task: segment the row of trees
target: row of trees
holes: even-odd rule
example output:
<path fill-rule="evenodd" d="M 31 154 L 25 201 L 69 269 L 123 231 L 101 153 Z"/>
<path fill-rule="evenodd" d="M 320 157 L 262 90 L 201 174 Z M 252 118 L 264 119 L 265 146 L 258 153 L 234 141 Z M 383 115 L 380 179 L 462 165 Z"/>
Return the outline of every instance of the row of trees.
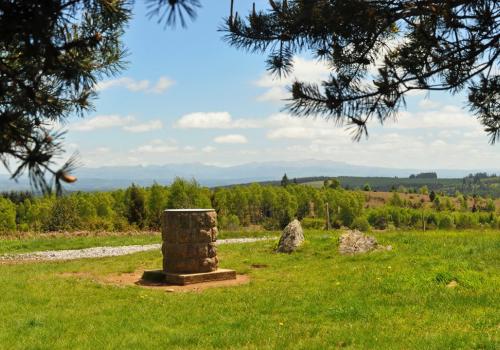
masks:
<path fill-rule="evenodd" d="M 364 216 L 360 217 L 355 223 L 359 229 L 373 228 L 377 229 L 400 228 L 426 230 L 439 228 L 440 229 L 468 229 L 487 228 L 500 229 L 500 217 L 491 212 L 442 211 L 441 212 L 430 209 L 424 209 L 418 210 L 410 208 L 387 206 L 368 209 Z"/>
<path fill-rule="evenodd" d="M 279 229 L 283 227 L 295 217 L 302 219 L 307 227 L 322 228 L 325 224 L 325 217 L 329 216 L 331 227 L 346 226 L 364 228 L 368 225 L 383 228 L 381 221 L 372 217 L 377 211 L 365 208 L 366 194 L 361 191 L 347 191 L 328 181 L 322 189 L 290 183 L 285 186 L 264 186 L 256 184 L 226 188 L 210 189 L 200 186 L 194 181 L 176 179 L 169 187 L 156 184 L 146 188 L 133 185 L 126 189 L 109 192 L 78 192 L 59 197 L 51 196 L 33 197 L 26 193 L 7 193 L 0 197 L 0 231 L 61 231 L 84 230 L 113 230 L 144 229 L 159 230 L 162 211 L 167 208 L 215 208 L 219 216 L 219 226 L 223 229 L 236 229 L 242 226 L 260 225 L 267 229 Z M 449 197 L 436 196 L 430 204 L 418 206 L 400 197 L 395 191 L 385 206 L 410 211 L 417 217 L 422 210 L 437 212 L 471 212 L 465 201 L 451 201 Z M 492 218 L 489 222 L 496 222 L 496 209 L 493 201 L 488 201 L 485 207 L 479 207 L 481 213 L 488 212 Z M 383 222 L 388 223 L 394 221 L 384 214 Z"/>
<path fill-rule="evenodd" d="M 125 190 L 118 190 L 110 192 L 78 192 L 59 197 L 52 196 L 34 197 L 17 193 L 5 193 L 0 199 L 0 231 L 11 231 L 110 230 L 145 229 L 156 230 L 160 228 L 160 220 L 162 211 L 167 208 L 215 208 L 219 214 L 220 226 L 224 228 L 236 228 L 241 226 L 262 225 L 268 229 L 278 229 L 284 226 L 295 217 L 302 218 L 306 217 L 319 218 L 325 217 L 325 204 L 329 204 L 332 219 L 343 225 L 350 225 L 356 216 L 360 215 L 363 209 L 364 197 L 361 193 L 329 188 L 320 190 L 311 187 L 292 184 L 286 187 L 253 185 L 211 190 L 200 186 L 194 181 L 176 179 L 169 187 L 155 184 L 147 188 L 132 185 Z"/>

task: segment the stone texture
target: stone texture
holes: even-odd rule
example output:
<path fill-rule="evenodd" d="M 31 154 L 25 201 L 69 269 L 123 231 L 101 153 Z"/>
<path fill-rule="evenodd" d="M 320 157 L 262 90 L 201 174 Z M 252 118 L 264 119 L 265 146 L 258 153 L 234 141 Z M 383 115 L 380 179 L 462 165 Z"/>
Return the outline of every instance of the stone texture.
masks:
<path fill-rule="evenodd" d="M 303 244 L 304 240 L 303 230 L 299 221 L 295 219 L 286 226 L 279 241 L 277 251 L 285 253 L 290 253 L 296 250 L 299 246 Z"/>
<path fill-rule="evenodd" d="M 217 251 L 215 245 L 217 234 L 217 217 L 216 212 L 212 209 L 205 210 L 165 210 L 162 217 L 162 235 L 163 271 L 167 273 L 201 273 L 216 271 L 218 266 Z"/>
<path fill-rule="evenodd" d="M 165 273 L 165 281 L 170 284 L 181 285 L 187 285 L 197 283 L 236 279 L 236 272 L 233 270 L 219 269 L 211 272 L 199 273 L 180 274 L 172 273 Z"/>
<path fill-rule="evenodd" d="M 145 282 L 152 283 L 179 285 L 186 285 L 198 283 L 217 281 L 233 279 L 236 279 L 236 272 L 233 270 L 223 269 L 219 269 L 211 272 L 182 274 L 176 273 L 167 273 L 161 270 L 152 270 L 144 272 L 141 279 Z"/>
<path fill-rule="evenodd" d="M 356 254 L 365 253 L 374 250 L 379 250 L 383 249 L 390 250 L 393 248 L 390 246 L 386 247 L 379 245 L 376 239 L 371 236 L 365 235 L 361 232 L 357 230 L 350 230 L 343 234 L 342 234 L 339 240 L 339 252 L 342 254 Z"/>

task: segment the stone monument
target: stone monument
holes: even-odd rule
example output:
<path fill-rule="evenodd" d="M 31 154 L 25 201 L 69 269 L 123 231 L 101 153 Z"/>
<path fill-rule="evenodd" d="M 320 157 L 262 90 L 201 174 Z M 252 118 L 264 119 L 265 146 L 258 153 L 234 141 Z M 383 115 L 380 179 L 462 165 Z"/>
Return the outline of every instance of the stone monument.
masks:
<path fill-rule="evenodd" d="M 143 278 L 172 284 L 183 285 L 212 281 L 236 279 L 236 274 L 234 270 L 218 269 L 218 261 L 215 243 L 217 238 L 217 215 L 214 209 L 170 209 L 163 212 L 161 223 L 162 231 L 162 238 L 163 270 L 145 272 Z"/>

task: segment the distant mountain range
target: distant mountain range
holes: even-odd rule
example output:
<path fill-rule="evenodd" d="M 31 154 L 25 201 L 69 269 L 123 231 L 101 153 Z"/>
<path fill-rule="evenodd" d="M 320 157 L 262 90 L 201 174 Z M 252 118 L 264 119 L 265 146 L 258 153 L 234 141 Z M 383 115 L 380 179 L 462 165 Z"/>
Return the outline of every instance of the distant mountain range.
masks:
<path fill-rule="evenodd" d="M 78 180 L 75 184 L 66 186 L 67 190 L 79 190 L 86 191 L 115 189 L 128 187 L 132 182 L 144 186 L 149 185 L 156 181 L 161 184 L 170 184 L 175 177 L 194 178 L 202 185 L 212 187 L 243 183 L 279 180 L 285 172 L 290 179 L 303 177 L 320 176 L 406 177 L 412 174 L 428 171 L 436 171 L 439 178 L 460 178 L 479 171 L 491 173 L 500 171 L 480 169 L 476 170 L 414 169 L 402 169 L 353 165 L 343 162 L 312 160 L 296 161 L 256 162 L 227 167 L 216 166 L 199 163 L 176 164 L 141 166 L 123 166 L 77 169 L 76 173 Z M 0 175 L 0 191 L 29 189 L 29 182 L 25 179 L 20 179 L 17 183 L 9 179 L 9 175 Z"/>

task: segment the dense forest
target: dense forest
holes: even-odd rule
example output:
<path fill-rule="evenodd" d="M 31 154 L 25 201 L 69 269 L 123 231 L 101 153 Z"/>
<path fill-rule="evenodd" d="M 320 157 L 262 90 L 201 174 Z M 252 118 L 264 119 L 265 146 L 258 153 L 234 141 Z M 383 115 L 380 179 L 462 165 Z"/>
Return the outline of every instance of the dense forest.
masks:
<path fill-rule="evenodd" d="M 329 217 L 330 228 L 349 227 L 367 230 L 371 228 L 380 229 L 399 227 L 420 229 L 451 228 L 499 227 L 500 221 L 494 200 L 477 196 L 471 197 L 457 193 L 452 197 L 423 188 L 418 198 L 394 191 L 381 206 L 370 206 L 370 192 L 344 190 L 336 180 L 325 180 L 321 188 L 296 184 L 291 181 L 282 181 L 280 186 L 254 184 L 247 186 L 211 189 L 201 186 L 195 181 L 176 179 L 169 187 L 156 184 L 147 188 L 133 185 L 126 189 L 107 192 L 74 192 L 61 197 L 49 196 L 33 196 L 27 192 L 16 192 L 4 193 L 0 198 L 0 232 L 27 231 L 45 232 L 50 231 L 99 230 L 113 231 L 159 229 L 161 213 L 165 208 L 214 208 L 218 211 L 220 229 L 235 230 L 242 227 L 255 226 L 270 230 L 280 229 L 295 217 L 301 219 L 305 227 L 322 229 L 326 226 L 325 218 Z"/>

